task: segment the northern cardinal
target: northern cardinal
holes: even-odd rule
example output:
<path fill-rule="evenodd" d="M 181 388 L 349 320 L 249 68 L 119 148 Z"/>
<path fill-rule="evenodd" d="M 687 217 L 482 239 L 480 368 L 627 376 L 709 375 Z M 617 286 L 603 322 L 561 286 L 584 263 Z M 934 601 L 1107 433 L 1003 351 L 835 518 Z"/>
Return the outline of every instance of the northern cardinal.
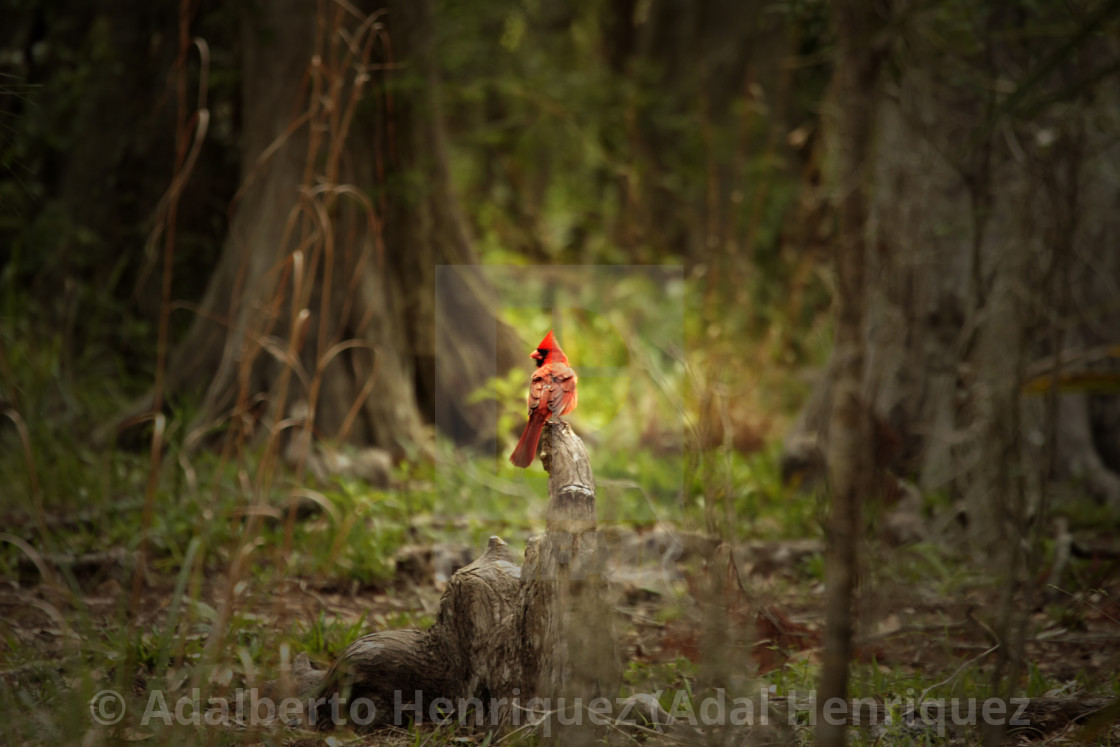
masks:
<path fill-rule="evenodd" d="M 574 410 L 577 404 L 577 375 L 568 364 L 567 358 L 550 330 L 530 356 L 537 361 L 537 369 L 533 372 L 530 382 L 528 401 L 529 419 L 509 460 L 516 466 L 524 468 L 529 466 L 534 459 L 543 425 L 552 416 L 558 417 Z"/>

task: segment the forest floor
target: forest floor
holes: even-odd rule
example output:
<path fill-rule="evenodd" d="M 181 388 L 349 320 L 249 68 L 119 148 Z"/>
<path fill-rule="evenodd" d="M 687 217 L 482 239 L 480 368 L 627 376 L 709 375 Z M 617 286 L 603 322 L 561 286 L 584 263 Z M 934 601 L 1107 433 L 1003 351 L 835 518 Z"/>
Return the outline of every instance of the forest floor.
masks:
<path fill-rule="evenodd" d="M 360 735 L 346 728 L 322 735 L 240 713 L 217 725 L 190 723 L 206 715 L 208 698 L 262 685 L 301 652 L 322 668 L 352 640 L 370 631 L 431 625 L 449 574 L 482 550 L 467 543 L 434 541 L 398 547 L 389 582 L 366 583 L 318 574 L 252 575 L 234 586 L 235 608 L 225 631 L 232 653 L 211 667 L 199 666 L 229 584 L 219 564 L 189 578 L 172 563 L 152 563 L 130 631 L 123 628 L 121 610 L 131 593 L 129 555 L 122 551 L 43 557 L 27 546 L 13 571 L 0 578 L 0 610 L 5 644 L 0 704 L 25 719 L 14 743 L 182 742 L 300 744 L 479 744 L 535 742 L 528 730 L 505 736 L 430 723 Z M 638 531 L 607 523 L 602 534 L 610 550 L 616 635 L 623 666 L 621 694 L 652 693 L 675 719 L 673 726 L 641 730 L 612 726 L 602 732 L 607 742 L 688 743 L 809 743 L 812 739 L 812 692 L 818 675 L 822 624 L 821 541 L 815 538 L 739 541 L 731 554 L 714 538 L 665 526 Z M 999 645 L 995 632 L 1001 591 L 980 576 L 968 574 L 940 547 L 926 543 L 868 551 L 851 696 L 875 702 L 853 734 L 856 743 L 976 744 Z M 1011 599 L 1013 618 L 1023 622 L 1022 715 L 1009 710 L 1008 743 L 1120 743 L 1115 701 L 1120 689 L 1120 542 L 1112 535 L 1087 531 L 1076 536 L 1082 551 L 1066 573 L 1072 592 L 1036 583 L 1030 594 Z M 97 724 L 116 715 L 112 708 L 95 713 L 92 702 L 104 691 L 122 691 L 127 714 L 118 724 Z M 701 701 L 724 687 L 725 711 L 705 711 Z M 749 720 L 733 709 L 744 697 L 752 700 Z M 166 711 L 150 698 L 156 689 L 166 695 Z M 194 687 L 201 687 L 201 706 L 189 702 Z M 68 545 L 89 528 L 76 524 Z M 132 677 L 120 670 L 132 653 Z"/>

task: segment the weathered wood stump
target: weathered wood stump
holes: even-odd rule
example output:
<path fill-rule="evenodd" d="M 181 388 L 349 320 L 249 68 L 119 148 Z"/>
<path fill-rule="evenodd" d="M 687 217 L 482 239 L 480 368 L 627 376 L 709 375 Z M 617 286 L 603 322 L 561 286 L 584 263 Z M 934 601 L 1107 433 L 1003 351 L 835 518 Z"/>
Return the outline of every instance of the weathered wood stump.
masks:
<path fill-rule="evenodd" d="M 343 722 L 365 729 L 450 718 L 487 729 L 537 724 L 545 736 L 561 737 L 567 743 L 587 742 L 592 734 L 586 706 L 597 696 L 614 700 L 620 670 L 605 590 L 604 559 L 596 529 L 595 486 L 585 446 L 566 423 L 548 423 L 541 438 L 540 455 L 550 478 L 546 534 L 529 540 L 522 569 L 515 565 L 507 543 L 492 536 L 485 554 L 453 575 L 441 600 L 436 622 L 428 630 L 398 630 L 373 633 L 351 643 L 325 673 L 303 668 L 296 673 L 298 690 L 317 700 L 310 716 L 321 729 Z"/>
<path fill-rule="evenodd" d="M 620 675 L 604 575 L 606 561 L 597 528 L 594 480 L 585 446 L 566 424 L 549 425 L 541 436 L 541 460 L 549 475 L 549 501 L 545 536 L 530 540 L 522 570 L 522 621 L 524 633 L 523 668 L 536 696 L 542 700 L 549 720 L 543 734 L 562 735 L 568 743 L 588 743 L 594 735 L 587 709 L 594 699 L 606 697 L 612 709 Z"/>

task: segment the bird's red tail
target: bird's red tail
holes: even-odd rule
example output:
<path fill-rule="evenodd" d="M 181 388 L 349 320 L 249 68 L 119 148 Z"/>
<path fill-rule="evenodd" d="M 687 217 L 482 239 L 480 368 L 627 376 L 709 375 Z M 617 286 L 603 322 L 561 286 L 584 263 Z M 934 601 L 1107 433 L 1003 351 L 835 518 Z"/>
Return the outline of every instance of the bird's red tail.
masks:
<path fill-rule="evenodd" d="M 510 461 L 517 467 L 526 468 L 532 463 L 536 453 L 545 418 L 537 416 L 537 412 L 533 411 L 513 452 L 510 457 Z"/>

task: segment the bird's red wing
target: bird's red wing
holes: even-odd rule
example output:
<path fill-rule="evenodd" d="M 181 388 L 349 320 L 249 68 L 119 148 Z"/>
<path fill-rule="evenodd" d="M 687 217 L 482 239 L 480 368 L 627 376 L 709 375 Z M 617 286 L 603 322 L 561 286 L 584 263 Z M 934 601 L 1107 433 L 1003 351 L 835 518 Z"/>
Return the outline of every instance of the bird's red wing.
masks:
<path fill-rule="evenodd" d="M 542 369 L 538 369 L 533 374 L 531 378 L 528 397 L 527 400 L 528 410 L 530 414 L 537 408 L 544 393 L 544 387 L 549 383 L 545 374 Z"/>
<path fill-rule="evenodd" d="M 577 402 L 577 394 L 576 389 L 577 377 L 575 373 L 569 366 L 559 363 L 553 363 L 550 369 L 551 378 L 553 385 L 549 393 L 549 408 L 552 413 L 558 415 L 564 415 L 574 410 Z"/>

